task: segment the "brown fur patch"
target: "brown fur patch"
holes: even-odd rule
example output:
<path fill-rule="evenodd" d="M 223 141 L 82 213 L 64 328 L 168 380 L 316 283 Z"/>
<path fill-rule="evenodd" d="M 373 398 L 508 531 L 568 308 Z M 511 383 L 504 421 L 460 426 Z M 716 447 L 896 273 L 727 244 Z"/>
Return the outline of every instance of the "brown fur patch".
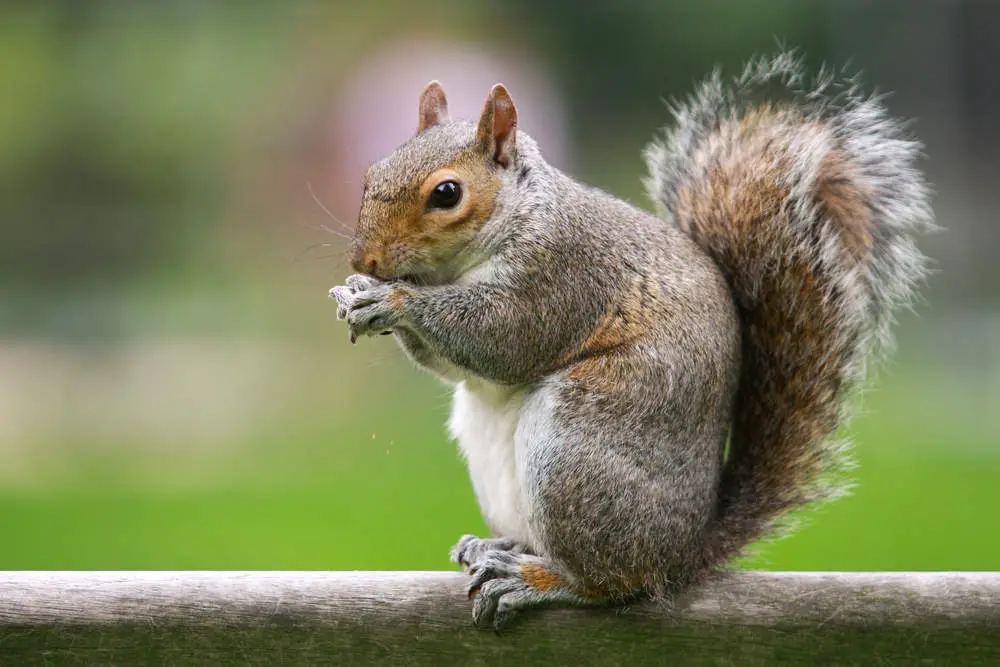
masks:
<path fill-rule="evenodd" d="M 647 303 L 656 297 L 647 292 L 641 278 L 637 278 L 621 301 L 610 311 L 604 314 L 595 330 L 580 346 L 573 350 L 560 361 L 561 366 L 573 365 L 567 376 L 570 380 L 585 383 L 593 391 L 611 391 L 620 386 L 619 369 L 617 364 L 608 364 L 608 356 L 659 329 L 652 320 L 658 317 L 659 311 L 654 303 Z"/>
<path fill-rule="evenodd" d="M 559 575 L 542 566 L 534 564 L 522 564 L 520 568 L 522 577 L 527 584 L 533 588 L 541 592 L 546 592 L 551 590 L 561 584 L 561 579 Z"/>
<path fill-rule="evenodd" d="M 577 348 L 571 352 L 562 360 L 563 364 L 600 355 L 632 343 L 655 330 L 654 321 L 656 317 L 656 296 L 642 277 L 636 277 L 630 285 L 626 293 L 613 309 L 605 313 L 591 335 Z"/>
<path fill-rule="evenodd" d="M 452 163 L 429 174 L 419 175 L 401 191 L 388 198 L 374 192 L 366 192 L 362 205 L 361 215 L 370 231 L 364 238 L 364 245 L 355 253 L 358 260 L 371 258 L 377 262 L 376 274 L 383 278 L 396 277 L 400 272 L 398 264 L 417 250 L 433 264 L 445 261 L 450 254 L 473 238 L 492 214 L 502 181 L 481 154 L 472 149 L 459 154 Z M 462 199 L 456 207 L 449 209 L 428 209 L 427 203 L 435 187 L 447 179 L 458 182 L 463 191 Z"/>
<path fill-rule="evenodd" d="M 861 182 L 854 173 L 854 169 L 844 154 L 838 151 L 834 151 L 827 154 L 821 162 L 817 179 L 816 201 L 826 214 L 838 223 L 838 229 L 842 239 L 847 248 L 858 261 L 863 260 L 872 247 L 871 224 L 871 212 L 867 204 L 867 193 L 858 190 Z"/>
<path fill-rule="evenodd" d="M 742 166 L 734 164 L 714 170 L 707 179 L 683 189 L 678 193 L 679 209 L 678 221 L 683 229 L 690 234 L 704 247 L 711 249 L 712 242 L 732 243 L 731 235 L 735 235 L 741 243 L 754 243 L 754 230 L 766 224 L 779 210 L 788 192 L 777 184 L 770 171 L 759 170 L 761 177 L 740 179 L 737 175 L 744 170 Z"/>
<path fill-rule="evenodd" d="M 403 305 L 407 299 L 413 296 L 413 292 L 405 287 L 400 287 L 392 291 L 388 299 L 390 307 L 396 310 L 402 309 Z"/>
<path fill-rule="evenodd" d="M 596 329 L 574 354 L 576 358 L 595 356 L 633 342 L 645 333 L 649 331 L 646 317 L 640 306 L 637 294 L 630 293 L 616 309 L 604 315 Z"/>
<path fill-rule="evenodd" d="M 416 200 L 416 208 L 408 218 L 409 225 L 414 232 L 429 234 L 439 233 L 449 234 L 455 232 L 451 228 L 468 222 L 477 232 L 492 213 L 501 184 L 500 177 L 485 165 L 478 153 L 463 153 L 455 163 L 437 171 L 428 176 L 421 185 Z M 462 201 L 455 208 L 441 210 L 428 210 L 426 206 L 435 188 L 440 184 L 449 180 L 458 182 L 463 191 Z"/>

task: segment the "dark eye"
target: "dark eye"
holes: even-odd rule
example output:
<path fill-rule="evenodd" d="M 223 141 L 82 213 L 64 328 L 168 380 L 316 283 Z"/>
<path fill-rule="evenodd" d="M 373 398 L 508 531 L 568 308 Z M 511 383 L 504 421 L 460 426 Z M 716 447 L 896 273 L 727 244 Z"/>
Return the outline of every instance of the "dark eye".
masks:
<path fill-rule="evenodd" d="M 460 185 L 453 181 L 444 181 L 436 186 L 429 198 L 428 206 L 432 208 L 446 209 L 454 207 L 461 200 L 462 192 Z"/>

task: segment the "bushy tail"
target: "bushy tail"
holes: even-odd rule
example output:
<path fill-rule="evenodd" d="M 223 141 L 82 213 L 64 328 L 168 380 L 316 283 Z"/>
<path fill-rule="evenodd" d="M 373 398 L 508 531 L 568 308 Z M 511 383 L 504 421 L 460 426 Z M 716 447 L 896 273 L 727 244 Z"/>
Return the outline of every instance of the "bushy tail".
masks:
<path fill-rule="evenodd" d="M 716 72 L 690 100 L 673 108 L 675 123 L 646 150 L 650 174 L 647 186 L 668 220 L 682 228 L 711 255 L 727 276 L 742 316 L 743 366 L 717 518 L 707 531 L 706 565 L 718 565 L 741 553 L 746 544 L 765 536 L 787 512 L 813 501 L 838 495 L 842 489 L 829 475 L 844 463 L 843 446 L 833 436 L 847 418 L 850 393 L 863 382 L 868 355 L 888 349 L 893 310 L 910 299 L 916 283 L 925 275 L 925 260 L 914 244 L 914 233 L 933 227 L 927 187 L 914 164 L 921 146 L 905 136 L 902 125 L 890 117 L 879 99 L 862 94 L 855 79 L 839 79 L 826 72 L 807 85 L 799 59 L 784 52 L 776 57 L 754 61 L 730 86 Z"/>

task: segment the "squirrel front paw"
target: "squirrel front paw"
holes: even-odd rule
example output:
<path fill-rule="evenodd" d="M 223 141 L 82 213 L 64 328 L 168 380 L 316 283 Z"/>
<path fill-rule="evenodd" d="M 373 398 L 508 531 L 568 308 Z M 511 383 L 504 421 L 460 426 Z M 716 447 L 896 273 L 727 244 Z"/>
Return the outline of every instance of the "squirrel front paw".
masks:
<path fill-rule="evenodd" d="M 531 550 L 524 545 L 514 540 L 507 538 L 490 538 L 484 539 L 468 534 L 463 536 L 450 552 L 450 560 L 454 563 L 463 567 L 469 567 L 477 565 L 484 559 L 487 552 L 492 551 L 506 551 L 518 554 L 524 553 L 531 554 Z"/>
<path fill-rule="evenodd" d="M 337 318 L 348 321 L 351 343 L 363 335 L 373 336 L 392 332 L 392 327 L 398 323 L 402 316 L 401 308 L 406 289 L 394 283 L 386 283 L 365 275 L 352 275 L 346 279 L 344 286 L 333 287 L 330 291 L 330 296 L 336 299 L 338 304 Z"/>
<path fill-rule="evenodd" d="M 385 284 L 381 281 L 375 278 L 368 276 L 359 274 L 355 274 L 348 277 L 345 281 L 345 285 L 334 287 L 329 290 L 329 296 L 337 301 L 338 305 L 337 316 L 337 320 L 346 320 L 348 311 L 354 300 L 356 294 L 366 291 Z"/>

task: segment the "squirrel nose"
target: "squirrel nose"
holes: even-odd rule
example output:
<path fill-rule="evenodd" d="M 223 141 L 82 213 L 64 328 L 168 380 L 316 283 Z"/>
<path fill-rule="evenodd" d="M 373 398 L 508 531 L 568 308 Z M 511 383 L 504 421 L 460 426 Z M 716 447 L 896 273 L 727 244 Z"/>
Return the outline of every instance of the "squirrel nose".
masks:
<path fill-rule="evenodd" d="M 353 259 L 352 264 L 352 268 L 359 273 L 370 275 L 374 275 L 378 267 L 378 263 L 375 257 L 372 255 L 364 253 L 357 253 Z"/>

